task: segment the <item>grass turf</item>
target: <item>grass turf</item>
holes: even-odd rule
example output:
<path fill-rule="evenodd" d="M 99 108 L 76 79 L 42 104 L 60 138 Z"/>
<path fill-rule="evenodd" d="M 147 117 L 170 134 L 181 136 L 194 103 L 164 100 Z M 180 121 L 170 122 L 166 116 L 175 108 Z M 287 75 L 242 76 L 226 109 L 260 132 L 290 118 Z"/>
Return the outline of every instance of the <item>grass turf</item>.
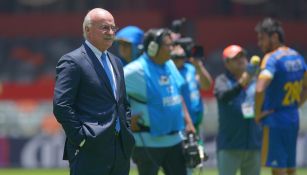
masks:
<path fill-rule="evenodd" d="M 67 169 L 0 169 L 0 175 L 69 175 L 69 173 Z M 201 171 L 200 172 L 197 168 L 195 171 L 193 175 L 216 175 L 218 174 L 216 169 L 212 168 L 206 168 Z M 307 168 L 303 168 L 305 169 L 298 169 L 297 171 L 297 175 L 306 175 L 307 173 Z M 269 175 L 271 174 L 269 169 L 265 168 L 263 168 L 261 172 L 261 175 Z M 132 169 L 130 172 L 130 175 L 137 175 L 136 169 Z M 160 172 L 159 175 L 163 175 L 164 174 Z"/>

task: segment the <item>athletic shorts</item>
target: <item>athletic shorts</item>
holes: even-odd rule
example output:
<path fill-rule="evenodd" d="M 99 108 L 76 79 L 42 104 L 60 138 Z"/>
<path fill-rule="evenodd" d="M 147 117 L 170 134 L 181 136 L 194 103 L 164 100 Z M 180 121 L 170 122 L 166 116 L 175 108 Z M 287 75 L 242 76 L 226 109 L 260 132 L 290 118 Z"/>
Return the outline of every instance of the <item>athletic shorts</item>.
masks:
<path fill-rule="evenodd" d="M 262 159 L 261 162 L 263 166 L 265 166 L 275 168 L 294 168 L 296 165 L 296 150 L 298 131 L 298 127 L 295 126 L 286 128 L 272 128 L 265 126 L 263 129 L 262 156 L 261 154 Z"/>

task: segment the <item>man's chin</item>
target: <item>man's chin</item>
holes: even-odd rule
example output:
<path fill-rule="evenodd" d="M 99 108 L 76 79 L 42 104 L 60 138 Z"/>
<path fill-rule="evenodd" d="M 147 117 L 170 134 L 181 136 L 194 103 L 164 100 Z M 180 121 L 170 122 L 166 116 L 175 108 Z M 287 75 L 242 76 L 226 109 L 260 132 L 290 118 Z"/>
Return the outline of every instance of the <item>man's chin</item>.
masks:
<path fill-rule="evenodd" d="M 110 40 L 105 39 L 104 42 L 105 45 L 111 46 L 113 44 L 113 40 L 110 39 Z"/>

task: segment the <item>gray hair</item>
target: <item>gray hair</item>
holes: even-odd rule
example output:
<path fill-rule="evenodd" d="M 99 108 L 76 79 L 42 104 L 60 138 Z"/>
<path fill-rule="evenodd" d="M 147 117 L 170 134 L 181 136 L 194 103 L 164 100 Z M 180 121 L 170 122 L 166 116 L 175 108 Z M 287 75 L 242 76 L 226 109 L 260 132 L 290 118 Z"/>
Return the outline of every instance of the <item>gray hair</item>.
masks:
<path fill-rule="evenodd" d="M 91 19 L 89 13 L 85 16 L 83 23 L 83 35 L 84 39 L 88 40 L 87 39 L 87 34 L 85 28 L 87 27 L 91 27 Z"/>

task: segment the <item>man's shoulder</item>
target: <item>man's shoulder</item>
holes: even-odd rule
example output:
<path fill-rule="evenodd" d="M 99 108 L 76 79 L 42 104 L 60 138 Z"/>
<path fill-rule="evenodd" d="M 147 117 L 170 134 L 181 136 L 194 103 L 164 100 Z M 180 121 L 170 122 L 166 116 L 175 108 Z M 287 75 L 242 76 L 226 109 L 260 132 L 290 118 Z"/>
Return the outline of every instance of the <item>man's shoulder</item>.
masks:
<path fill-rule="evenodd" d="M 175 64 L 173 60 L 169 59 L 171 60 L 168 60 L 165 64 L 168 68 L 172 74 L 172 75 L 176 75 L 176 74 L 181 76 L 181 75 Z"/>
<path fill-rule="evenodd" d="M 124 71 L 125 75 L 136 74 L 138 74 L 143 75 L 144 73 L 144 69 L 139 59 L 137 59 L 133 61 L 128 64 L 124 67 Z"/>
<path fill-rule="evenodd" d="M 221 73 L 223 74 L 220 74 L 216 77 L 215 81 L 224 80 L 228 80 L 229 79 L 225 73 Z"/>
<path fill-rule="evenodd" d="M 219 75 L 215 78 L 215 83 L 214 87 L 215 91 L 216 89 L 228 87 L 230 84 L 234 84 L 235 83 L 235 79 L 234 81 L 227 73 L 223 73 Z"/>
<path fill-rule="evenodd" d="M 80 47 L 67 53 L 62 56 L 60 60 L 67 60 L 76 61 L 80 59 L 82 57 L 84 57 L 85 53 L 85 49 L 83 45 L 80 46 Z"/>
<path fill-rule="evenodd" d="M 271 52 L 266 54 L 265 56 L 270 58 L 271 59 L 279 60 L 284 57 L 287 56 L 300 56 L 300 54 L 295 50 L 291 48 L 286 46 L 283 46 Z"/>
<path fill-rule="evenodd" d="M 188 68 L 189 69 L 193 69 L 194 71 L 195 67 L 193 64 L 186 62 L 185 64 L 184 62 L 184 67 Z"/>

